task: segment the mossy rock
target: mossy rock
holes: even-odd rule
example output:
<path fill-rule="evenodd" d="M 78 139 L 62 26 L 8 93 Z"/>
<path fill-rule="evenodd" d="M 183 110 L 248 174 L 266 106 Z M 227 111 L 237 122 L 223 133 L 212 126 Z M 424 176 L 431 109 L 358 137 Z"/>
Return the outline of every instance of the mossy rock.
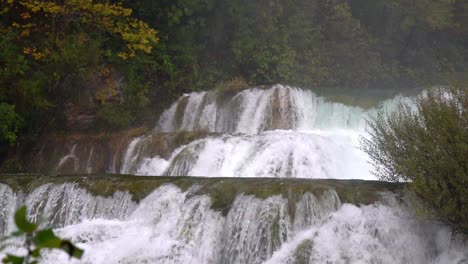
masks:
<path fill-rule="evenodd" d="M 235 94 L 244 90 L 248 89 L 250 85 L 249 84 L 246 79 L 243 79 L 245 78 L 238 76 L 240 77 L 235 77 L 228 81 L 225 81 L 220 83 L 216 86 L 215 90 L 219 91 L 225 94 Z"/>
<path fill-rule="evenodd" d="M 190 187 L 197 186 L 190 195 L 208 195 L 212 200 L 212 208 L 223 213 L 224 215 L 228 213 L 236 197 L 241 194 L 250 195 L 263 199 L 276 195 L 280 195 L 294 204 L 307 192 L 321 197 L 324 192 L 335 189 L 342 203 L 350 203 L 358 205 L 365 205 L 374 203 L 382 200 L 382 193 L 389 192 L 397 194 L 401 194 L 403 190 L 403 184 L 374 181 L 351 180 L 315 179 L 246 178 L 217 178 L 195 177 L 140 177 L 128 175 L 75 175 L 53 176 L 27 175 L 0 175 L 0 182 L 9 185 L 15 190 L 21 190 L 27 193 L 42 185 L 49 183 L 59 184 L 66 183 L 74 183 L 96 195 L 108 197 L 113 195 L 117 191 L 128 191 L 136 202 L 143 199 L 156 189 L 165 184 L 172 184 L 178 187 L 183 191 L 187 191 Z"/>

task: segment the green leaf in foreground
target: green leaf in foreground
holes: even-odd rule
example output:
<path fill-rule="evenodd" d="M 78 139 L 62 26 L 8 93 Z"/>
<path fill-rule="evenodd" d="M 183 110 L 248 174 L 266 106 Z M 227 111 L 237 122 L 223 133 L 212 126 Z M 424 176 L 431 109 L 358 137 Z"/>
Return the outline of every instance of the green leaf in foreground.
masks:
<path fill-rule="evenodd" d="M 57 236 L 55 234 L 52 229 L 37 230 L 37 224 L 29 222 L 27 218 L 27 210 L 26 206 L 21 206 L 16 212 L 14 218 L 16 226 L 19 230 L 4 238 L 0 238 L 0 242 L 4 242 L 13 237 L 26 237 L 25 244 L 24 246 L 28 253 L 24 256 L 6 255 L 1 262 L 7 264 L 37 264 L 41 257 L 41 251 L 44 249 L 58 249 L 63 251 L 68 254 L 72 258 L 81 259 L 84 252 L 83 250 L 77 247 L 69 240 L 64 240 Z M 6 245 L 2 245 L 0 251 L 4 249 Z"/>
<path fill-rule="evenodd" d="M 37 233 L 34 239 L 34 243 L 37 248 L 60 249 L 64 251 L 71 257 L 75 258 L 80 259 L 83 254 L 83 250 L 77 247 L 67 240 L 63 240 L 56 236 L 52 230 L 46 229 L 47 230 L 42 230 Z"/>
<path fill-rule="evenodd" d="M 22 206 L 21 208 L 17 210 L 14 217 L 16 226 L 17 226 L 20 231 L 27 233 L 32 233 L 36 230 L 37 226 L 36 224 L 32 223 L 27 220 L 27 210 L 25 206 Z"/>
<path fill-rule="evenodd" d="M 23 264 L 24 258 L 25 257 L 20 257 L 12 255 L 8 255 L 3 259 L 2 263 L 7 264 Z"/>
<path fill-rule="evenodd" d="M 55 235 L 53 231 L 49 229 L 45 229 L 47 230 L 42 230 L 37 232 L 36 236 L 34 238 L 34 244 L 39 248 L 48 248 L 52 249 L 61 247 L 62 240 L 56 236 Z"/>
<path fill-rule="evenodd" d="M 77 247 L 69 241 L 67 240 L 63 240 L 60 248 L 66 252 L 69 256 L 74 258 L 81 259 L 82 256 L 84 252 L 83 250 Z"/>

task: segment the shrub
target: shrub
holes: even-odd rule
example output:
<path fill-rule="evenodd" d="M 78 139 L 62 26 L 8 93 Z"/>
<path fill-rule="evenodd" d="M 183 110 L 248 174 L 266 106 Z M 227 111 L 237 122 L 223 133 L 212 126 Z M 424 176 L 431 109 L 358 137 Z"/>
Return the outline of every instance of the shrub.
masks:
<path fill-rule="evenodd" d="M 464 87 L 457 89 L 436 89 L 428 91 L 427 94 L 416 99 L 415 106 L 401 104 L 396 112 L 386 115 L 382 111 L 370 123 L 370 138 L 362 140 L 364 150 L 372 159 L 376 175 L 379 179 L 397 182 L 402 181 L 410 181 L 409 186 L 435 214 L 438 220 L 450 225 L 455 231 L 468 234 L 468 92 Z"/>
<path fill-rule="evenodd" d="M 225 93 L 236 93 L 246 89 L 249 87 L 249 83 L 242 77 L 235 77 L 231 79 L 231 80 L 219 83 L 216 88 L 216 89 Z"/>

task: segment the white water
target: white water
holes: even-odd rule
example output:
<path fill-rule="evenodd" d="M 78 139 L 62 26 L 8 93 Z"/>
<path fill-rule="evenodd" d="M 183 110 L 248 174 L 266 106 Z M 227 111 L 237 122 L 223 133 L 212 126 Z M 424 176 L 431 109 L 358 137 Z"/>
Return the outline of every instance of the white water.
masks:
<path fill-rule="evenodd" d="M 75 153 L 76 144 L 58 161 L 54 172 L 65 173 L 96 173 L 93 161 L 101 155 L 110 155 L 109 163 L 101 167 L 109 167 L 109 172 L 153 176 L 169 175 L 173 176 L 238 177 L 326 178 L 349 179 L 375 179 L 370 170 L 367 155 L 360 150 L 359 138 L 366 135 L 366 121 L 376 115 L 377 110 L 394 111 L 400 102 L 411 103 L 413 98 L 399 96 L 379 103 L 374 107 L 366 109 L 360 107 L 330 101 L 324 97 L 318 96 L 309 90 L 280 85 L 276 85 L 267 89 L 253 88 L 234 94 L 226 95 L 216 91 L 196 92 L 184 95 L 162 114 L 152 133 L 130 140 L 124 153 L 96 153 L 92 145 L 83 157 Z M 173 151 L 172 155 L 161 157 L 153 153 L 159 153 L 152 141 L 152 135 L 160 133 L 173 133 L 181 131 L 202 131 L 211 132 L 209 137 L 194 141 Z"/>
<path fill-rule="evenodd" d="M 387 197 L 384 203 L 358 207 L 350 204 L 341 204 L 337 195 L 332 189 L 317 197 L 307 192 L 295 203 L 280 196 L 272 196 L 266 199 L 259 199 L 249 195 L 238 195 L 226 216 L 211 208 L 211 198 L 203 195 L 191 195 L 191 191 L 184 192 L 172 185 L 165 185 L 155 190 L 137 205 L 130 202 L 127 193 L 117 193 L 111 198 L 95 197 L 73 184 L 49 185 L 38 188 L 25 198 L 32 211 L 29 215 L 34 219 L 48 218 L 47 223 L 57 227 L 56 232 L 62 237 L 70 239 L 85 250 L 82 262 L 70 261 L 65 254 L 57 251 L 47 253 L 42 263 L 94 263 L 98 264 L 129 263 L 260 263 L 269 264 L 292 263 L 436 263 L 466 263 L 468 247 L 457 240 L 452 240 L 448 230 L 433 223 L 418 222 L 403 208 L 397 205 L 392 197 Z M 14 207 L 14 196 L 7 186 L 0 185 L 0 203 L 6 204 L 8 208 Z M 20 252 L 11 246 L 7 252 Z M 63 203 L 56 203 L 63 198 Z"/>
<path fill-rule="evenodd" d="M 365 128 L 367 118 L 374 115 L 379 108 L 384 108 L 389 111 L 393 111 L 400 102 L 411 102 L 411 98 L 398 96 L 382 102 L 376 107 L 368 109 L 364 109 L 358 106 L 353 106 L 327 100 L 325 97 L 318 96 L 309 90 L 280 85 L 275 85 L 268 89 L 253 88 L 242 91 L 233 96 L 228 97 L 216 92 L 194 92 L 183 96 L 161 115 L 155 130 L 159 132 L 190 131 L 204 130 L 212 132 L 257 134 L 266 131 L 277 129 L 289 129 L 297 131 L 319 129 L 344 129 L 361 130 Z"/>
<path fill-rule="evenodd" d="M 159 132 L 190 131 L 204 130 L 212 132 L 227 133 L 238 133 L 257 134 L 265 131 L 277 129 L 307 130 L 316 129 L 362 129 L 365 125 L 365 118 L 374 113 L 375 109 L 366 110 L 356 106 L 350 106 L 329 101 L 323 97 L 316 96 L 312 91 L 287 86 L 277 85 L 267 89 L 260 89 L 256 88 L 245 90 L 229 98 L 224 98 L 220 94 L 213 92 L 195 92 L 182 97 L 163 113 L 155 129 Z M 392 107 L 401 97 L 381 103 L 387 107 Z"/>
<path fill-rule="evenodd" d="M 298 132 L 277 130 L 256 135 L 226 135 L 218 137 L 208 138 L 195 141 L 177 150 L 167 162 L 157 158 L 151 160 L 151 162 L 143 161 L 137 173 L 145 175 L 154 175 L 158 169 L 164 168 L 164 174 L 173 176 L 182 175 L 196 176 L 201 175 L 210 177 L 223 176 L 241 177 L 245 175 L 255 177 L 294 177 L 317 178 L 350 178 L 373 179 L 366 162 L 367 157 L 358 149 L 354 147 L 358 140 L 358 134 L 351 134 L 345 131 L 328 132 L 320 131 Z"/>
<path fill-rule="evenodd" d="M 14 225 L 12 215 L 13 217 L 14 212 L 17 207 L 18 201 L 18 195 L 10 188 L 6 185 L 0 183 L 0 237 L 6 234 L 9 234 L 12 229 Z"/>
<path fill-rule="evenodd" d="M 121 172 L 142 175 L 154 175 L 224 177 L 259 177 L 363 179 L 375 179 L 370 170 L 367 155 L 360 150 L 359 140 L 361 136 L 366 136 L 366 121 L 377 114 L 378 108 L 393 112 L 400 102 L 411 102 L 411 98 L 398 97 L 382 102 L 376 107 L 368 109 L 328 101 L 323 97 L 316 96 L 312 91 L 285 86 L 277 85 L 267 89 L 254 88 L 242 91 L 235 95 L 225 96 L 216 92 L 202 92 L 188 94 L 182 97 L 163 113 L 153 133 L 183 131 L 196 131 L 200 130 L 219 133 L 193 142 L 174 151 L 169 159 L 148 155 L 146 147 L 151 137 L 143 136 L 135 139 L 130 143 L 125 155 Z"/>
<path fill-rule="evenodd" d="M 77 144 L 74 144 L 71 149 L 69 154 L 68 154 L 64 156 L 59 160 L 58 164 L 55 169 L 55 171 L 59 171 L 66 162 L 70 160 L 73 161 L 74 167 L 73 165 L 74 171 L 77 171 L 79 167 L 79 159 L 75 154 Z"/>

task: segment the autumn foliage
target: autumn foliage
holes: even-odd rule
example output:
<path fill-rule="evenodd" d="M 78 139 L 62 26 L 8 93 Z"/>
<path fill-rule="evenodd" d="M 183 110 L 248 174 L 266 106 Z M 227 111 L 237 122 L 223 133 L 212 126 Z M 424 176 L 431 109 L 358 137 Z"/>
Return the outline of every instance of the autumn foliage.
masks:
<path fill-rule="evenodd" d="M 119 68 L 121 72 L 126 72 L 125 68 L 136 68 L 139 64 L 134 62 L 137 57 L 149 56 L 158 42 L 157 31 L 146 23 L 133 16 L 133 10 L 123 6 L 119 1 L 67 0 L 63 1 L 57 0 L 0 0 L 0 64 L 2 71 L 0 71 L 0 114 L 5 118 L 0 137 L 0 157 L 3 144 L 14 144 L 19 134 L 31 138 L 37 137 L 45 129 L 61 126 L 65 104 L 90 101 L 94 95 L 90 93 L 90 84 L 102 69 L 108 71 Z M 146 88 L 142 87 L 132 90 L 139 101 L 144 102 Z M 126 100 L 139 106 L 134 100 Z"/>
<path fill-rule="evenodd" d="M 2 30 L 8 31 L 17 30 L 22 43 L 26 44 L 23 48 L 24 54 L 30 55 L 37 60 L 44 59 L 52 52 L 51 49 L 61 49 L 60 39 L 74 31 L 87 32 L 91 32 L 91 34 L 110 34 L 119 37 L 125 44 L 125 49 L 117 54 L 123 58 L 134 57 L 135 53 L 141 51 L 146 53 L 150 53 L 154 44 L 158 41 L 155 30 L 142 21 L 131 17 L 132 10 L 124 7 L 118 3 L 111 3 L 111 1 L 73 0 L 62 1 L 16 0 L 7 0 L 2 3 L 1 15 L 9 17 L 10 27 Z M 56 45 L 45 45 L 44 41 L 37 42 L 37 40 L 45 40 L 54 41 Z"/>

